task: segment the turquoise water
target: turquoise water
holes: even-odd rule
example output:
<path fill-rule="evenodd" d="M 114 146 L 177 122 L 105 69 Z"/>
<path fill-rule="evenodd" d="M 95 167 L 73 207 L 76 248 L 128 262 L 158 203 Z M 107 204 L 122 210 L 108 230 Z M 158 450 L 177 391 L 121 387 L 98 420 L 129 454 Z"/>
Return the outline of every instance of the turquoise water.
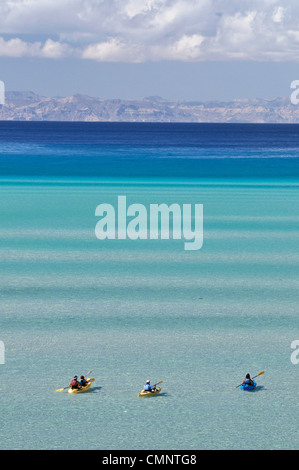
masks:
<path fill-rule="evenodd" d="M 200 180 L 144 181 L 115 179 L 110 181 L 70 180 L 59 181 L 57 177 L 47 183 L 36 177 L 27 181 L 19 177 L 2 180 L 0 187 L 0 291 L 1 339 L 5 344 L 5 364 L 0 366 L 0 386 L 1 416 L 0 449 L 298 449 L 298 388 L 299 366 L 291 363 L 291 342 L 299 337 L 298 312 L 299 260 L 298 243 L 299 210 L 298 183 L 277 178 L 273 181 L 261 179 L 216 181 Z M 104 201 L 116 205 L 117 195 L 126 195 L 129 203 L 198 203 L 204 205 L 204 244 L 200 251 L 184 251 L 182 240 L 98 240 L 95 236 L 95 207 Z M 55 390 L 68 384 L 73 375 L 85 373 L 93 368 L 94 388 L 86 394 L 73 395 Z M 146 400 L 136 397 L 147 378 L 154 382 L 163 380 L 161 395 Z M 258 387 L 254 393 L 248 393 L 232 388 L 240 383 L 247 371 L 256 376 L 261 370 L 266 373 L 257 379 Z"/>

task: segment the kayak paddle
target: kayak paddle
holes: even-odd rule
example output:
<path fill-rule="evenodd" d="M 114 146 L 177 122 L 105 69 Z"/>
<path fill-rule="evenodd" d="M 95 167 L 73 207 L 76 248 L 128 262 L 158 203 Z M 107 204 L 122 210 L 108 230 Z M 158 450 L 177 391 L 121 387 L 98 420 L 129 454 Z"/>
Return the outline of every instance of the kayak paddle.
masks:
<path fill-rule="evenodd" d="M 58 392 L 62 391 L 69 388 L 69 386 L 55 390 Z M 86 375 L 87 377 L 92 371 L 93 373 L 93 369 L 89 371 L 88 372 Z"/>
<path fill-rule="evenodd" d="M 153 385 L 156 386 L 164 382 L 162 381 L 160 381 L 157 383 Z"/>
<path fill-rule="evenodd" d="M 255 376 L 251 378 L 252 380 L 257 377 L 263 375 L 265 371 L 263 371 L 261 372 Z M 234 388 L 239 388 L 242 384 L 241 382 L 241 384 L 235 387 L 231 387 L 233 388 L 236 389 Z"/>
<path fill-rule="evenodd" d="M 156 386 L 164 382 L 162 381 L 157 382 L 159 383 L 154 384 L 153 388 L 154 387 L 156 390 Z"/>
<path fill-rule="evenodd" d="M 58 392 L 62 391 L 70 387 L 69 386 L 55 390 Z"/>

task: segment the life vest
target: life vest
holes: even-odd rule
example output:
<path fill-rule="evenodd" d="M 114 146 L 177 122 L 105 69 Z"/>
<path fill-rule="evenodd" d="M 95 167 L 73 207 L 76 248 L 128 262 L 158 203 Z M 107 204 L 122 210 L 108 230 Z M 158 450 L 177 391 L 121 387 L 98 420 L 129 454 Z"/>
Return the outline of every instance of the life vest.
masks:
<path fill-rule="evenodd" d="M 253 381 L 251 379 L 247 378 L 247 380 L 246 378 L 244 383 L 247 385 L 253 385 Z"/>
<path fill-rule="evenodd" d="M 72 387 L 76 387 L 78 385 L 76 380 L 74 379 L 70 382 L 70 386 Z"/>

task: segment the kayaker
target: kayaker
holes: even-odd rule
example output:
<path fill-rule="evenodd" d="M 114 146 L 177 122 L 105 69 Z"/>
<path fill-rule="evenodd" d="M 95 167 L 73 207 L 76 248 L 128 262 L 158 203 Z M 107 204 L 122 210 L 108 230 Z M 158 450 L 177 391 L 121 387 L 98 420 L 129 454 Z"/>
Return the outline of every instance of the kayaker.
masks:
<path fill-rule="evenodd" d="M 143 390 L 146 391 L 155 392 L 156 390 L 156 385 L 152 385 L 150 384 L 150 380 L 147 380 L 145 385 L 144 386 Z"/>
<path fill-rule="evenodd" d="M 249 373 L 247 373 L 245 379 L 243 379 L 242 385 L 246 384 L 247 385 L 251 385 L 253 386 L 254 384 L 253 380 L 251 378 Z"/>
<path fill-rule="evenodd" d="M 78 376 L 74 376 L 74 377 L 70 382 L 69 387 L 72 389 L 77 389 L 81 388 L 81 386 L 79 382 L 78 381 Z"/>
<path fill-rule="evenodd" d="M 82 387 L 85 387 L 87 385 L 87 381 L 83 375 L 80 377 L 80 383 Z"/>

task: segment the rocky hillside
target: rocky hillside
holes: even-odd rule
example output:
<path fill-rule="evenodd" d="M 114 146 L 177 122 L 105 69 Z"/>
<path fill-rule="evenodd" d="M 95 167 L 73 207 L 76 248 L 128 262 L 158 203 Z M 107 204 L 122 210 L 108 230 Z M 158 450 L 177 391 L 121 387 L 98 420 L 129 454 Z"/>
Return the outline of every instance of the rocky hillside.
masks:
<path fill-rule="evenodd" d="M 299 105 L 292 105 L 289 98 L 278 98 L 270 100 L 260 99 L 252 99 L 236 100 L 228 102 L 214 101 L 199 102 L 168 101 L 158 97 L 149 97 L 142 100 L 101 99 L 79 94 L 67 97 L 44 97 L 31 92 L 7 92 L 5 104 L 0 106 L 0 120 L 54 121 L 87 121 L 152 122 L 227 122 L 288 123 L 299 123 Z"/>

